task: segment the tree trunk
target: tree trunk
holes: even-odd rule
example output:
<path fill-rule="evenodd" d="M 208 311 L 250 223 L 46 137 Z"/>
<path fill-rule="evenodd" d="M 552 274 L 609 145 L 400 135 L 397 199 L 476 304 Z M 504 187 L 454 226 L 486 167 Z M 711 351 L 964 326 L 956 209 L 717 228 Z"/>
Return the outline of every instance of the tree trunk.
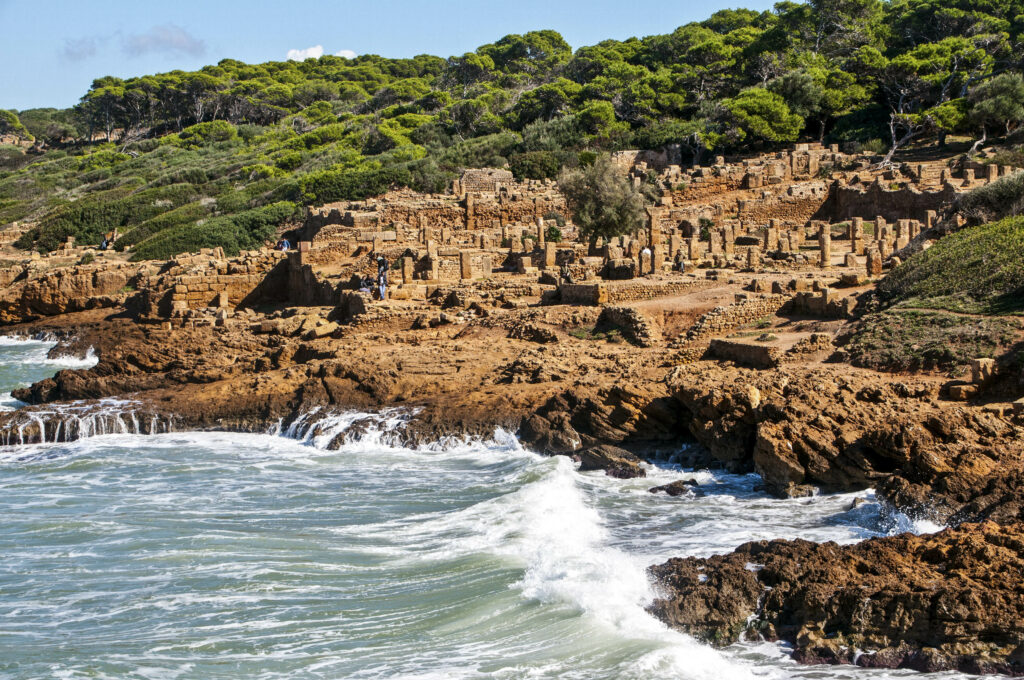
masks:
<path fill-rule="evenodd" d="M 973 158 L 978 152 L 980 148 L 985 142 L 987 139 L 987 130 L 985 126 L 982 126 L 982 137 L 976 140 L 967 154 L 968 158 Z"/>

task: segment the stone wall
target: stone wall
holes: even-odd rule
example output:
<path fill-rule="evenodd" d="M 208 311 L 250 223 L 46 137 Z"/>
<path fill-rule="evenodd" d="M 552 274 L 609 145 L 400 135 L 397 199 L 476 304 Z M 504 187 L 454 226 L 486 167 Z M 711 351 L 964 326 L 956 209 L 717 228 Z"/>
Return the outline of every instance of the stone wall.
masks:
<path fill-rule="evenodd" d="M 723 334 L 744 325 L 753 323 L 765 317 L 774 316 L 791 302 L 792 298 L 787 295 L 769 295 L 748 297 L 726 306 L 720 306 L 701 316 L 683 337 L 679 338 L 673 345 L 679 348 L 684 348 L 714 336 Z"/>
<path fill-rule="evenodd" d="M 654 326 L 636 309 L 628 306 L 606 306 L 602 310 L 595 326 L 595 331 L 601 331 L 613 328 L 619 329 L 628 340 L 642 347 L 650 347 L 661 341 L 661 332 Z"/>
<path fill-rule="evenodd" d="M 913 186 L 902 185 L 897 189 L 891 189 L 878 182 L 873 182 L 866 186 L 862 184 L 842 185 L 837 182 L 832 185 L 827 203 L 823 207 L 817 219 L 830 219 L 837 222 L 856 217 L 872 220 L 878 215 L 891 222 L 901 219 L 913 219 L 925 221 L 929 210 L 938 210 L 956 200 L 960 193 L 959 189 L 948 182 L 935 191 L 928 190 L 922 191 Z"/>
<path fill-rule="evenodd" d="M 738 364 L 749 366 L 760 369 L 765 369 L 778 366 L 782 358 L 782 353 L 777 347 L 733 340 L 719 339 L 713 339 L 710 344 L 707 351 L 709 357 L 723 360 L 732 361 Z"/>

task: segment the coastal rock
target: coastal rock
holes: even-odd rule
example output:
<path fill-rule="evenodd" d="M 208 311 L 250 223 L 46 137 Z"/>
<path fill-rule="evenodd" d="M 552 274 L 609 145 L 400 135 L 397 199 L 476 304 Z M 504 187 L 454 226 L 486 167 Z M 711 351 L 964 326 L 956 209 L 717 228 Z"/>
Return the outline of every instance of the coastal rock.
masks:
<path fill-rule="evenodd" d="M 625 449 L 609 445 L 599 445 L 584 449 L 575 453 L 572 457 L 580 461 L 580 471 L 605 470 L 607 475 L 622 479 L 645 477 L 647 472 L 642 466 L 639 458 Z"/>
<path fill-rule="evenodd" d="M 817 488 L 827 491 L 857 490 L 873 486 L 899 508 L 944 523 L 961 516 L 973 520 L 1019 516 L 1017 511 L 999 509 L 1001 503 L 1011 502 L 1014 494 L 998 480 L 1024 474 L 1024 428 L 998 415 L 937 400 L 939 380 L 923 378 L 896 380 L 866 371 L 825 369 L 758 371 L 705 364 L 678 368 L 670 380 L 691 434 L 726 468 L 735 472 L 758 472 L 769 492 L 778 496 L 804 496 Z"/>
<path fill-rule="evenodd" d="M 667 624 L 715 644 L 730 644 L 745 634 L 789 641 L 795 647 L 794 658 L 804 663 L 855 663 L 863 667 L 910 668 L 925 671 L 953 669 L 971 673 L 1024 674 L 1024 586 L 1020 578 L 1024 565 L 1024 523 L 1000 525 L 990 522 L 919 536 L 909 534 L 868 540 L 851 546 L 795 540 L 760 541 L 744 544 L 730 554 L 705 558 L 677 558 L 651 568 L 651 573 L 670 595 L 653 603 L 649 610 Z"/>
<path fill-rule="evenodd" d="M 697 482 L 693 480 L 678 480 L 668 484 L 650 488 L 647 492 L 654 493 L 663 492 L 671 497 L 685 496 L 702 496 L 703 492 L 699 491 Z"/>

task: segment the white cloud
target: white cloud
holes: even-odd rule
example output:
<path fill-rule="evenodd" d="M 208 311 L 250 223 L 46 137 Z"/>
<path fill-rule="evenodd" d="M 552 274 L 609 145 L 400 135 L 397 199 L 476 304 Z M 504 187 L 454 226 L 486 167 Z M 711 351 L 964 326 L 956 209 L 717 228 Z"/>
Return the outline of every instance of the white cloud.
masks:
<path fill-rule="evenodd" d="M 140 56 L 150 52 L 161 52 L 171 54 L 180 54 L 194 56 L 202 56 L 206 50 L 205 42 L 194 37 L 181 27 L 173 24 L 166 24 L 155 26 L 145 33 L 133 34 L 126 37 L 123 46 L 126 53 L 131 56 Z"/>
<path fill-rule="evenodd" d="M 354 59 L 357 55 L 356 51 L 345 49 L 335 52 L 335 56 L 348 58 L 349 59 Z"/>
<path fill-rule="evenodd" d="M 324 52 L 324 49 L 322 45 L 317 45 L 302 49 L 292 49 L 287 51 L 287 60 L 302 61 L 309 58 L 318 58 L 322 56 Z"/>

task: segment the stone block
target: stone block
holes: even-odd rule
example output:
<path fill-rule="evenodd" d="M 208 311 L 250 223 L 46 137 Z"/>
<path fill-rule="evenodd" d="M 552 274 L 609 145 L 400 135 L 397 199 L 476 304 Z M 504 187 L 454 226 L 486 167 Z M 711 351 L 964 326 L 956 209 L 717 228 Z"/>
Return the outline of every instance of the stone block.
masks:
<path fill-rule="evenodd" d="M 971 361 L 971 382 L 976 385 L 980 385 L 989 382 L 994 376 L 996 372 L 996 363 L 994 359 L 988 358 L 979 358 Z"/>

